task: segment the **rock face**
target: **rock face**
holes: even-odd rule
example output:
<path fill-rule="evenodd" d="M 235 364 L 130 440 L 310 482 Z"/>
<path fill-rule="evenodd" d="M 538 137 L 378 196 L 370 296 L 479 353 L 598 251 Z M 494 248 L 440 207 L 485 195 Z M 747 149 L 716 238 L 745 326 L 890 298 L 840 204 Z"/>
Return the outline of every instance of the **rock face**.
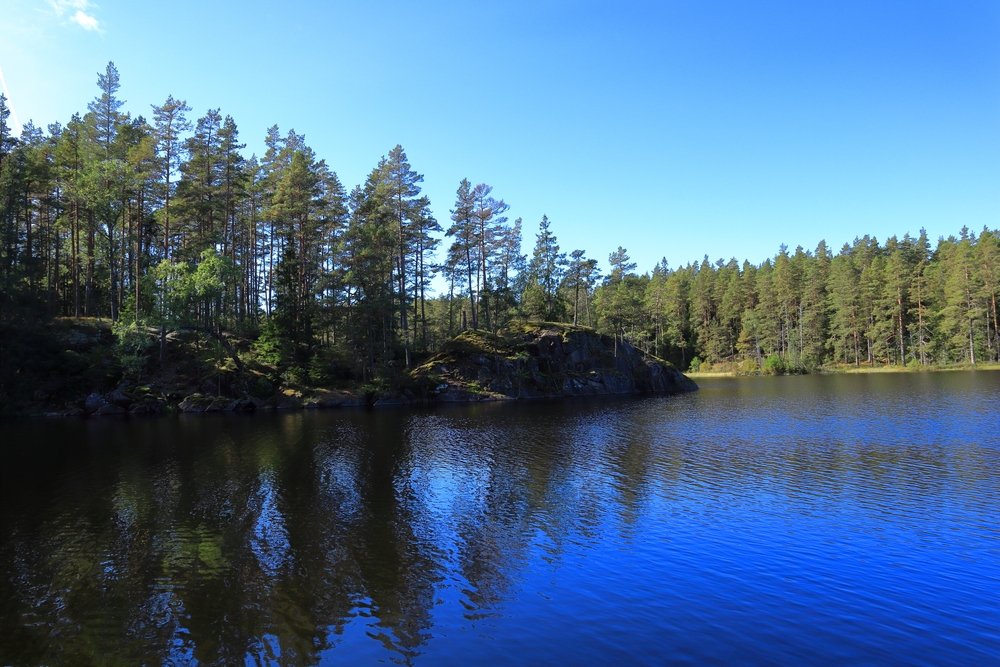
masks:
<path fill-rule="evenodd" d="M 415 376 L 429 398 L 441 402 L 457 402 L 573 396 L 651 393 L 673 393 L 697 390 L 697 385 L 667 362 L 645 355 L 627 342 L 615 340 L 587 328 L 561 324 L 533 324 L 517 326 L 498 335 L 480 332 L 467 331 L 445 346 L 441 352 L 415 371 Z"/>

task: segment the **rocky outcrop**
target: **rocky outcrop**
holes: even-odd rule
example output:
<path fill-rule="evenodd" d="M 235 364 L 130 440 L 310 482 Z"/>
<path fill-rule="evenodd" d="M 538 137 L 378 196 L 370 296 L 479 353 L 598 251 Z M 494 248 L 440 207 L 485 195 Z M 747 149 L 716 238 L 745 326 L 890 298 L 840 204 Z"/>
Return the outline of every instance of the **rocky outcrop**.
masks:
<path fill-rule="evenodd" d="M 485 332 L 467 331 L 445 346 L 441 352 L 415 371 L 415 379 L 429 400 L 440 402 L 462 402 L 574 396 L 652 393 L 673 393 L 696 390 L 698 386 L 667 362 L 643 353 L 627 342 L 599 334 L 588 328 L 562 324 L 532 324 L 517 326 L 495 335 Z"/>
<path fill-rule="evenodd" d="M 36 387 L 22 405 L 49 416 L 109 416 L 309 409 L 344 407 L 391 407 L 429 403 L 460 403 L 552 397 L 689 391 L 698 387 L 669 364 L 636 350 L 633 346 L 585 328 L 561 324 L 518 324 L 495 334 L 473 331 L 463 332 L 421 366 L 410 371 L 395 366 L 386 378 L 363 385 L 357 378 L 339 377 L 335 386 L 311 386 L 303 380 L 292 381 L 278 368 L 261 364 L 207 373 L 195 342 L 176 340 L 169 367 L 160 371 L 142 373 L 143 383 L 125 380 L 114 362 L 114 338 L 109 327 L 75 323 L 53 323 L 51 336 L 63 374 Z"/>

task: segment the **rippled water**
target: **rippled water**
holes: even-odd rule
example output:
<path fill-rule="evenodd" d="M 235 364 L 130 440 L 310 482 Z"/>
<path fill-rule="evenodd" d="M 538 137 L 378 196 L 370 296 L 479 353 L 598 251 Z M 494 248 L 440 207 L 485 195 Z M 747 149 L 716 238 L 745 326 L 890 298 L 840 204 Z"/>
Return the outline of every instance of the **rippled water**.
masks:
<path fill-rule="evenodd" d="M 702 380 L 698 393 L 673 397 L 457 407 L 418 411 L 336 411 L 1 424 L 0 664 L 315 664 L 387 662 L 426 664 L 508 663 L 599 664 L 1000 664 L 1000 372 Z"/>

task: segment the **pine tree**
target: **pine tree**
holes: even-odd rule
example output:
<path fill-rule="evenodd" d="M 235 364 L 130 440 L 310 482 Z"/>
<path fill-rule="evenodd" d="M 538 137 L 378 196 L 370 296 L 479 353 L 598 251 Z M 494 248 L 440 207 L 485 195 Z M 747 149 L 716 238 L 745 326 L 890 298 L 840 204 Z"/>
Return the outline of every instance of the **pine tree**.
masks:
<path fill-rule="evenodd" d="M 528 278 L 524 299 L 527 310 L 533 316 L 546 321 L 558 320 L 563 312 L 563 305 L 558 296 L 558 288 L 562 280 L 567 262 L 565 253 L 560 253 L 557 239 L 551 231 L 548 217 L 543 215 L 536 238 L 536 242 L 531 259 L 527 268 Z"/>
<path fill-rule="evenodd" d="M 227 202 L 224 192 L 223 179 L 225 159 L 221 134 L 223 119 L 218 109 L 210 109 L 196 124 L 193 136 L 187 139 L 184 145 L 189 159 L 181 165 L 182 178 L 177 187 L 177 201 L 179 212 L 183 212 L 184 222 L 181 251 L 188 260 L 195 261 L 203 250 L 223 244 Z"/>
<path fill-rule="evenodd" d="M 101 94 L 88 105 L 90 138 L 94 147 L 87 165 L 87 197 L 89 205 L 99 226 L 90 230 L 99 229 L 104 234 L 103 238 L 107 259 L 106 266 L 109 279 L 108 299 L 111 321 L 117 321 L 119 300 L 118 288 L 119 280 L 118 252 L 120 247 L 117 223 L 122 213 L 121 183 L 127 174 L 122 155 L 116 150 L 116 139 L 119 127 L 126 118 L 119 111 L 125 102 L 116 97 L 120 85 L 118 72 L 113 63 L 109 62 L 104 74 L 98 73 L 98 84 Z M 94 248 L 90 247 L 90 262 L 95 262 Z M 92 290 L 94 277 L 91 272 L 89 283 Z M 94 242 L 92 235 L 90 242 L 92 247 Z"/>
<path fill-rule="evenodd" d="M 924 365 L 929 364 L 929 351 L 930 343 L 929 328 L 931 323 L 929 306 L 932 290 L 927 274 L 929 261 L 929 244 L 925 230 L 921 230 L 921 234 L 916 244 L 916 257 L 917 261 L 912 270 L 908 290 L 911 295 L 911 305 L 909 313 L 911 322 L 909 329 L 911 348 L 915 347 L 919 355 L 919 364 Z"/>
<path fill-rule="evenodd" d="M 16 257 L 16 182 L 20 177 L 17 152 L 18 142 L 12 135 L 7 123 L 11 112 L 8 107 L 6 97 L 0 92 L 0 238 L 0 252 L 2 256 L 3 281 L 0 305 L 0 315 L 10 306 L 9 301 L 13 294 L 14 273 L 17 266 Z"/>
<path fill-rule="evenodd" d="M 943 306 L 940 310 L 939 331 L 950 361 L 966 360 L 973 365 L 977 364 L 975 331 L 977 321 L 981 320 L 983 313 L 974 297 L 978 287 L 975 283 L 974 239 L 964 226 L 959 239 L 951 238 L 940 243 L 936 253 L 943 268 Z"/>
<path fill-rule="evenodd" d="M 774 266 L 769 258 L 761 265 L 756 273 L 755 282 L 757 293 L 757 303 L 755 310 L 759 323 L 758 338 L 762 351 L 762 356 L 767 357 L 781 354 L 782 348 L 783 324 L 783 314 L 774 287 Z"/>
<path fill-rule="evenodd" d="M 417 199 L 421 191 L 417 184 L 423 181 L 423 176 L 413 170 L 401 145 L 397 144 L 390 152 L 385 166 L 386 172 L 385 178 L 389 188 L 388 197 L 388 205 L 392 208 L 397 242 L 396 277 L 399 306 L 400 328 L 403 334 L 406 367 L 411 366 L 411 348 L 407 306 L 408 276 L 408 266 L 410 261 L 413 221 L 423 202 Z M 415 295 L 413 301 L 418 300 Z"/>
<path fill-rule="evenodd" d="M 992 361 L 1000 361 L 1000 319 L 998 315 L 997 301 L 1000 292 L 1000 234 L 984 228 L 976 243 L 974 255 L 975 268 L 974 274 L 980 287 L 977 296 L 984 312 L 985 334 L 988 353 Z"/>
<path fill-rule="evenodd" d="M 605 330 L 611 332 L 615 340 L 615 353 L 617 357 L 617 341 L 625 338 L 627 333 L 634 333 L 637 311 L 640 307 L 645 290 L 645 285 L 640 286 L 632 279 L 636 278 L 633 272 L 637 266 L 629 257 L 625 248 L 619 246 L 617 250 L 609 255 L 610 272 L 604 283 L 595 296 L 595 307 L 600 323 Z"/>
<path fill-rule="evenodd" d="M 696 338 L 697 347 L 707 353 L 711 338 L 711 329 L 714 315 L 713 306 L 714 270 L 706 255 L 698 267 L 692 284 L 690 313 L 692 333 Z"/>
<path fill-rule="evenodd" d="M 798 362 L 799 350 L 795 336 L 799 307 L 798 295 L 800 275 L 797 267 L 791 260 L 786 247 L 783 243 L 774 259 L 772 284 L 775 299 L 778 309 L 778 353 L 794 362 Z"/>
<path fill-rule="evenodd" d="M 846 364 L 852 362 L 856 365 L 860 365 L 860 343 L 862 326 L 859 315 L 859 289 L 858 272 L 849 246 L 845 244 L 840 253 L 831 262 L 828 291 L 830 295 L 831 319 L 831 333 L 834 349 Z"/>
<path fill-rule="evenodd" d="M 162 194 L 164 205 L 161 211 L 163 232 L 162 236 L 164 260 L 170 258 L 170 201 L 174 188 L 171 179 L 173 174 L 177 171 L 181 158 L 182 144 L 180 138 L 181 134 L 191 129 L 191 124 L 184 115 L 192 110 L 183 100 L 176 100 L 170 95 L 161 106 L 152 105 L 157 153 L 160 160 L 160 174 L 163 184 Z"/>
<path fill-rule="evenodd" d="M 802 358 L 807 367 L 815 367 L 823 363 L 827 354 L 829 321 L 828 323 L 829 299 L 827 292 L 832 258 L 824 240 L 820 241 L 811 260 L 807 264 L 804 272 L 801 304 Z"/>
<path fill-rule="evenodd" d="M 596 259 L 589 259 L 585 257 L 585 251 L 579 249 L 572 251 L 564 280 L 564 288 L 571 292 L 573 296 L 573 325 L 577 326 L 579 317 L 581 290 L 585 300 L 589 300 L 590 291 L 599 275 L 599 272 Z"/>
<path fill-rule="evenodd" d="M 497 259 L 495 265 L 495 314 L 498 326 L 504 324 L 511 311 L 518 307 L 526 286 L 527 274 L 527 256 L 521 253 L 522 227 L 522 218 L 517 218 L 512 226 L 501 227 L 497 241 Z"/>
<path fill-rule="evenodd" d="M 715 356 L 719 358 L 733 358 L 737 353 L 737 343 L 741 328 L 741 316 L 746 306 L 739 266 L 734 258 L 723 266 L 718 267 L 715 292 L 718 296 L 718 303 L 716 310 Z"/>
<path fill-rule="evenodd" d="M 469 315 L 472 328 L 478 330 L 477 293 L 473 283 L 473 274 L 477 271 L 479 246 L 474 216 L 475 204 L 471 183 L 463 178 L 456 193 L 455 209 L 451 211 L 452 226 L 446 232 L 447 236 L 456 238 L 449 249 L 448 265 L 456 267 L 464 266 L 467 280 L 470 311 Z"/>

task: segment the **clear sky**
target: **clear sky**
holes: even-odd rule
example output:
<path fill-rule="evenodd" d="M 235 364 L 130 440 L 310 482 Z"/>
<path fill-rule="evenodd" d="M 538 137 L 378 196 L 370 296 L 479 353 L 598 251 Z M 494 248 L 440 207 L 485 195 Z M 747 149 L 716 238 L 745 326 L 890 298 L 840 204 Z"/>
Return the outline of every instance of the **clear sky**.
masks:
<path fill-rule="evenodd" d="M 286 2 L 4 0 L 0 16 L 0 62 L 10 102 L 20 122 L 64 122 L 97 94 L 96 77 L 111 59 L 119 69 L 127 111 L 146 116 L 170 94 L 189 102 L 194 120 L 211 107 L 233 116 L 249 152 L 262 153 L 265 129 L 273 124 L 299 132 L 351 189 L 396 143 L 402 144 L 444 226 L 460 179 L 489 183 L 525 222 L 525 250 L 530 251 L 541 215 L 547 213 L 563 250 L 582 248 L 606 266 L 607 254 L 622 244 L 643 271 L 665 256 L 674 267 L 702 257 L 763 261 L 783 243 L 812 249 L 823 238 L 835 249 L 859 235 L 917 234 L 924 226 L 933 238 L 968 228 L 1000 227 L 1000 1 L 678 2 Z"/>

